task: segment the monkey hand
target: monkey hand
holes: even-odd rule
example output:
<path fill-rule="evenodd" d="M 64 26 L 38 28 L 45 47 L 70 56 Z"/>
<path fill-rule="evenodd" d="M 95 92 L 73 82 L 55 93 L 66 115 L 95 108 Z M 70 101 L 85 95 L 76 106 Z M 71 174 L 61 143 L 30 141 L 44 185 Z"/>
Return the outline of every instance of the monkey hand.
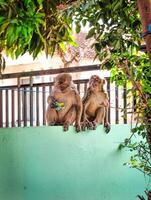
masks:
<path fill-rule="evenodd" d="M 81 122 L 81 125 L 82 131 L 85 131 L 87 127 L 87 120 L 85 120 Z"/>
<path fill-rule="evenodd" d="M 109 103 L 108 100 L 104 100 L 103 105 L 103 106 L 108 107 L 109 107 Z"/>
<path fill-rule="evenodd" d="M 96 129 L 99 124 L 94 120 L 92 123 L 93 125 L 93 130 L 97 130 Z"/>
<path fill-rule="evenodd" d="M 105 123 L 104 125 L 104 129 L 106 133 L 109 133 L 111 129 L 110 123 Z"/>
<path fill-rule="evenodd" d="M 81 125 L 78 123 L 76 123 L 75 126 L 76 132 L 80 132 L 81 130 Z"/>
<path fill-rule="evenodd" d="M 63 131 L 68 131 L 69 127 L 69 123 L 67 122 L 66 121 L 63 125 Z"/>

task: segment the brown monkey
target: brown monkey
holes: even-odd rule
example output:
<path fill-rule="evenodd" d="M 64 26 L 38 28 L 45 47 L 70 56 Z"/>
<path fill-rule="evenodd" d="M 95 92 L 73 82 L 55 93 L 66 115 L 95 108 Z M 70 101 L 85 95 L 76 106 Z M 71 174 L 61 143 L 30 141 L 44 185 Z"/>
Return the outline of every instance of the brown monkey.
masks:
<path fill-rule="evenodd" d="M 75 123 L 76 131 L 79 132 L 81 128 L 80 126 L 80 122 L 82 113 L 82 102 L 80 96 L 77 91 L 72 81 L 72 78 L 70 74 L 65 74 L 65 73 L 57 75 L 54 81 L 54 87 L 47 99 L 48 105 L 48 107 L 46 113 L 46 120 L 48 125 L 63 125 L 63 126 L 64 131 L 67 131 L 69 127 L 70 124 L 71 126 L 74 122 Z"/>
<path fill-rule="evenodd" d="M 108 96 L 104 89 L 105 80 L 100 78 L 96 75 L 92 75 L 90 79 L 88 88 L 83 98 L 83 104 L 82 123 L 82 128 L 84 131 L 86 127 L 90 129 L 96 129 L 96 127 L 100 124 L 104 124 L 105 131 L 107 134 L 110 130 L 110 125 L 108 121 L 108 111 L 109 105 Z"/>

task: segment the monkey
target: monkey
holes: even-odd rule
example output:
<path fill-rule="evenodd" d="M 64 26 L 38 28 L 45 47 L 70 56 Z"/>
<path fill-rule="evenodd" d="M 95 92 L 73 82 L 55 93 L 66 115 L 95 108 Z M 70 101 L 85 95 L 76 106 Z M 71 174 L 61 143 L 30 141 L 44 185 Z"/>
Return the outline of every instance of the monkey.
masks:
<path fill-rule="evenodd" d="M 83 104 L 82 120 L 81 124 L 83 131 L 86 128 L 95 130 L 96 128 L 99 124 L 103 124 L 105 129 L 105 131 L 107 134 L 110 130 L 110 125 L 108 119 L 108 114 L 109 102 L 108 95 L 105 91 L 104 89 L 105 79 L 101 79 L 99 76 L 95 75 L 94 75 L 90 77 L 87 90 L 86 91 L 82 100 Z"/>
<path fill-rule="evenodd" d="M 72 76 L 71 75 L 66 73 L 62 73 L 62 74 L 57 75 L 54 80 L 54 86 L 47 99 L 48 106 L 46 112 L 46 121 L 48 125 L 63 125 L 63 130 L 66 131 L 68 130 L 69 126 L 75 124 L 76 133 L 77 132 L 81 131 L 81 126 L 80 121 L 81 123 L 82 107 L 82 101 L 80 96 L 77 90 L 76 89 L 74 84 L 72 80 Z"/>

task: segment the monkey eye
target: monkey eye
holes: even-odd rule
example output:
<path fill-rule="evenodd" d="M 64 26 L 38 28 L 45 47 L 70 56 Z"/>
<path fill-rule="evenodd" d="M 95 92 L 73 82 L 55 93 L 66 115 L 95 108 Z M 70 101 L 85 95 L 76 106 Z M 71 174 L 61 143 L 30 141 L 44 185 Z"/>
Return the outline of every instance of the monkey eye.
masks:
<path fill-rule="evenodd" d="M 63 84 L 64 83 L 63 79 L 62 81 L 59 81 L 59 84 Z"/>

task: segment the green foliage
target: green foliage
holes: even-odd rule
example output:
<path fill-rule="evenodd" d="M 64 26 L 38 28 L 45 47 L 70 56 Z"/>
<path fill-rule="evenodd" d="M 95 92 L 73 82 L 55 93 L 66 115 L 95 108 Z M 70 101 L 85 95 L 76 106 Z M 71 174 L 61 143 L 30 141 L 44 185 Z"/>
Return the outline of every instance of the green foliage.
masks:
<path fill-rule="evenodd" d="M 145 127 L 145 124 L 140 124 L 142 125 L 136 126 L 136 127 L 132 129 L 132 134 L 130 137 L 130 138 L 125 139 L 125 141 L 119 145 L 119 149 L 127 148 L 133 153 L 131 157 L 129 162 L 125 163 L 124 164 L 124 165 L 128 165 L 129 167 L 138 169 L 139 170 L 149 176 L 151 176 L 151 167 L 150 152 L 150 148 L 148 142 L 146 141 L 147 131 Z M 134 142 L 134 138 L 135 136 L 135 140 Z M 137 136 L 137 141 L 136 139 Z"/>
<path fill-rule="evenodd" d="M 124 85 L 127 81 L 132 85 L 136 94 L 136 110 L 138 117 L 135 130 L 135 136 L 142 138 L 135 143 L 132 142 L 131 138 L 124 141 L 119 147 L 126 147 L 133 153 L 128 164 L 129 166 L 140 170 L 150 176 L 151 174 L 151 167 L 150 158 L 151 144 L 149 143 L 148 136 L 151 138 L 151 128 L 148 124 L 149 120 L 147 116 L 149 116 L 151 104 L 151 89 L 150 85 L 151 79 L 151 70 L 148 56 L 139 51 L 139 47 L 141 43 L 141 25 L 140 16 L 137 7 L 137 0 L 132 0 L 86 0 L 78 6 L 73 6 L 64 11 L 64 15 L 73 19 L 77 27 L 76 29 L 78 33 L 83 26 L 89 25 L 89 31 L 87 35 L 87 39 L 93 37 L 95 40 L 93 47 L 95 49 L 96 53 L 102 64 L 101 69 L 111 69 L 111 81 L 116 81 L 116 85 Z M 150 117 L 150 123 L 151 121 L 151 115 Z"/>
<path fill-rule="evenodd" d="M 20 56 L 27 52 L 29 52 L 35 59 L 39 53 L 44 50 L 48 53 L 53 55 L 56 47 L 62 42 L 74 42 L 71 36 L 71 30 L 68 25 L 68 21 L 60 15 L 60 11 L 57 10 L 57 6 L 64 1 L 57 0 L 53 2 L 49 0 L 43 1 L 45 0 L 25 0 L 21 1 L 11 0 L 0 0 L 0 41 L 1 51 L 5 50 L 6 54 L 12 56 L 12 58 Z"/>
<path fill-rule="evenodd" d="M 79 25 L 82 21 L 82 25 L 89 24 L 90 29 L 88 33 L 87 38 L 94 37 L 96 41 L 94 46 L 96 50 L 97 54 L 101 60 L 107 56 L 109 52 L 114 56 L 116 55 L 118 57 L 129 50 L 129 52 L 135 50 L 133 49 L 138 49 L 139 46 L 138 41 L 138 37 L 140 41 L 140 36 L 141 30 L 140 25 L 141 25 L 137 9 L 136 8 L 136 1 L 121 0 L 116 1 L 102 0 L 87 0 L 78 7 L 79 8 L 75 7 L 69 8 L 65 13 L 72 18 L 74 14 L 74 20 L 76 25 L 78 25 L 78 33 L 79 31 Z M 137 27 L 137 32 L 136 30 Z"/>

